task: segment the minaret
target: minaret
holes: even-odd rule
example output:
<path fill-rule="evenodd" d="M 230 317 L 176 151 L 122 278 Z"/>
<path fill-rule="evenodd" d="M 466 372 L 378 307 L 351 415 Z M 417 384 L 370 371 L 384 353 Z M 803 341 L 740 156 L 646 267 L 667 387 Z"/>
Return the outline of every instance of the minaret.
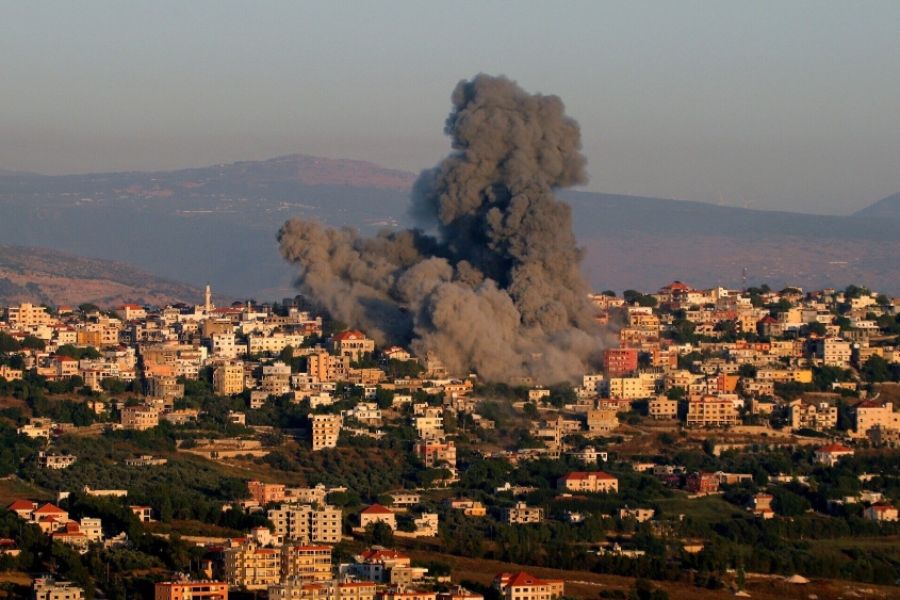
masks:
<path fill-rule="evenodd" d="M 213 308 L 211 298 L 211 287 L 207 282 L 205 289 L 205 294 L 204 298 L 205 298 L 204 306 L 206 314 L 210 314 Z"/>

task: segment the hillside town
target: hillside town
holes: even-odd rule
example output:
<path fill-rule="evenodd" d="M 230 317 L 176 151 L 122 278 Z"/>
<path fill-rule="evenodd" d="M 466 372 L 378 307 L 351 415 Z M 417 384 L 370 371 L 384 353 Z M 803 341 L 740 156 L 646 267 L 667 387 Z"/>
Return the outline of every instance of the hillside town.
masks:
<path fill-rule="evenodd" d="M 603 292 L 590 297 L 600 331 L 593 370 L 577 381 L 484 381 L 475 373 L 450 373 L 436 355 L 416 356 L 409 347 L 379 345 L 368 333 L 338 322 L 298 297 L 267 304 L 250 301 L 216 306 L 209 286 L 200 305 L 42 306 L 25 303 L 4 308 L 0 331 L 0 491 L 7 507 L 0 519 L 0 562 L 29 583 L 2 584 L 7 592 L 51 600 L 139 597 L 158 600 L 220 600 L 265 596 L 273 600 L 552 600 L 563 597 L 666 598 L 678 587 L 777 597 L 817 585 L 891 585 L 900 579 L 900 519 L 900 300 L 860 287 L 806 291 L 797 288 L 697 289 L 677 280 L 654 292 Z M 606 577 L 588 585 L 576 571 Z"/>

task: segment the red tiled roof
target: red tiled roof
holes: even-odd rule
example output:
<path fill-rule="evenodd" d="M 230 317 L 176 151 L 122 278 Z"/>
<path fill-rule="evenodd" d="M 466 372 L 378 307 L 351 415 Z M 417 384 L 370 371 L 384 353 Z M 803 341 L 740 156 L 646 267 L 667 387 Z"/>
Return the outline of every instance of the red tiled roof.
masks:
<path fill-rule="evenodd" d="M 37 514 L 64 514 L 67 512 L 62 509 L 50 503 L 45 503 L 44 505 L 34 511 L 36 515 Z"/>
<path fill-rule="evenodd" d="M 33 510 L 37 504 L 33 502 L 28 500 L 20 499 L 16 500 L 6 508 L 11 511 L 26 510 Z"/>
<path fill-rule="evenodd" d="M 818 449 L 818 452 L 829 453 L 835 453 L 842 452 L 844 453 L 849 452 L 853 452 L 853 450 L 841 444 L 837 443 L 833 443 L 822 447 Z"/>
<path fill-rule="evenodd" d="M 361 514 L 394 514 L 390 510 L 383 506 L 379 504 L 374 504 L 361 511 Z"/>
<path fill-rule="evenodd" d="M 570 472 L 562 478 L 567 481 L 572 480 L 584 480 L 589 479 L 593 475 L 597 479 L 605 479 L 609 480 L 616 479 L 614 476 L 602 471 L 598 471 L 594 472 Z"/>
<path fill-rule="evenodd" d="M 356 330 L 347 330 L 333 335 L 333 340 L 338 341 L 350 340 L 363 339 L 366 337 L 364 333 L 360 331 Z"/>

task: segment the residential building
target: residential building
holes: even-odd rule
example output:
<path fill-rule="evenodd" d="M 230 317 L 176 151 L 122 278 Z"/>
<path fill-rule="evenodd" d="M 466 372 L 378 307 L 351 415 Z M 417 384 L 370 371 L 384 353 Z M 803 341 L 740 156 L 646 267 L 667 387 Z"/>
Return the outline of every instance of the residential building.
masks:
<path fill-rule="evenodd" d="M 523 502 L 519 502 L 513 507 L 507 508 L 502 511 L 502 520 L 508 524 L 513 525 L 524 524 L 541 523 L 544 519 L 544 512 L 542 508 L 538 507 L 531 507 Z"/>
<path fill-rule="evenodd" d="M 160 582 L 155 584 L 154 591 L 154 600 L 228 600 L 228 583 L 214 581 L 177 581 L 173 582 Z"/>
<path fill-rule="evenodd" d="M 687 427 L 716 427 L 737 425 L 739 420 L 739 413 L 733 400 L 719 396 L 705 395 L 699 395 L 689 399 L 686 423 Z"/>
<path fill-rule="evenodd" d="M 593 493 L 618 493 L 618 479 L 615 477 L 603 471 L 593 471 L 591 472 L 571 472 L 561 478 L 557 482 L 557 487 L 562 490 Z"/>
<path fill-rule="evenodd" d="M 792 430 L 807 429 L 818 431 L 822 431 L 835 429 L 837 425 L 838 413 L 837 407 L 824 402 L 816 403 L 804 403 L 802 400 L 798 399 L 790 403 L 790 412 L 791 426 Z"/>
<path fill-rule="evenodd" d="M 690 493 L 700 495 L 712 494 L 718 492 L 719 486 L 719 478 L 713 473 L 708 473 L 694 472 L 687 476 L 686 485 L 687 489 Z"/>
<path fill-rule="evenodd" d="M 648 413 L 651 418 L 661 420 L 676 419 L 678 412 L 678 401 L 664 396 L 658 396 L 648 401 Z"/>
<path fill-rule="evenodd" d="M 35 579 L 32 585 L 33 596 L 34 600 L 84 600 L 84 590 L 70 582 L 56 581 L 50 578 L 44 577 Z"/>
<path fill-rule="evenodd" d="M 329 414 L 313 414 L 309 415 L 312 426 L 312 450 L 316 451 L 327 448 L 333 448 L 337 447 L 339 435 L 342 425 L 342 419 L 341 415 Z"/>
<path fill-rule="evenodd" d="M 281 549 L 282 567 L 282 580 L 305 582 L 320 582 L 330 580 L 332 576 L 332 551 L 330 546 L 292 545 L 286 545 Z"/>
<path fill-rule="evenodd" d="M 286 581 L 277 585 L 269 586 L 268 591 L 269 600 L 375 600 L 377 587 L 375 582 L 347 582 L 331 581 L 315 583 L 306 583 L 298 581 Z"/>
<path fill-rule="evenodd" d="M 251 497 L 261 506 L 265 506 L 271 503 L 284 501 L 285 495 L 285 485 L 278 483 L 266 483 L 255 480 L 247 481 L 247 486 Z"/>
<path fill-rule="evenodd" d="M 232 395 L 242 393 L 245 387 L 245 382 L 244 367 L 242 363 L 229 362 L 215 368 L 213 375 L 213 387 L 216 394 L 223 395 Z"/>
<path fill-rule="evenodd" d="M 283 536 L 285 540 L 295 541 L 306 544 L 313 543 L 338 543 L 342 536 L 342 510 L 336 507 L 328 506 L 321 508 L 315 508 L 309 505 L 295 504 L 285 504 L 268 511 L 268 518 L 272 522 L 274 533 L 279 536 Z"/>
<path fill-rule="evenodd" d="M 854 451 L 850 448 L 838 443 L 833 443 L 820 448 L 815 451 L 815 461 L 826 466 L 831 467 L 838 463 L 842 458 L 854 455 Z"/>
<path fill-rule="evenodd" d="M 227 548 L 224 552 L 224 569 L 225 579 L 230 585 L 244 587 L 248 589 L 263 589 L 270 585 L 280 583 L 282 568 L 281 561 L 282 553 L 280 548 L 262 548 L 251 542 L 247 542 L 231 548 Z"/>
<path fill-rule="evenodd" d="M 898 511 L 897 507 L 887 504 L 875 504 L 864 509 L 863 514 L 864 518 L 872 521 L 881 522 L 898 522 Z"/>
<path fill-rule="evenodd" d="M 384 523 L 389 526 L 392 530 L 397 530 L 396 517 L 394 513 L 385 507 L 379 504 L 373 504 L 360 512 L 360 528 L 365 529 L 368 525 L 380 522 Z"/>
<path fill-rule="evenodd" d="M 353 361 L 358 361 L 361 355 L 373 353 L 375 345 L 374 341 L 361 332 L 354 330 L 348 330 L 333 335 L 331 339 L 332 350 L 336 355 L 349 357 Z"/>
<path fill-rule="evenodd" d="M 151 429 L 158 426 L 159 422 L 159 412 L 157 408 L 145 405 L 125 406 L 121 412 L 121 424 L 124 429 L 140 431 Z"/>
<path fill-rule="evenodd" d="M 493 579 L 493 587 L 499 592 L 501 600 L 554 600 L 564 595 L 564 581 L 553 579 L 541 579 L 525 572 L 516 573 L 500 573 Z"/>

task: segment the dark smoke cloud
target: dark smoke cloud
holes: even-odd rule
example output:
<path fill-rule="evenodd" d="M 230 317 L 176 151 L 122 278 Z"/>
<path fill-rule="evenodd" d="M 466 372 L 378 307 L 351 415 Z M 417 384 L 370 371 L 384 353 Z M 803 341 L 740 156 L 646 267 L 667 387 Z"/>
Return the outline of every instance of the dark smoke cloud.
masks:
<path fill-rule="evenodd" d="M 507 78 L 480 75 L 458 84 L 452 95 L 453 108 L 444 130 L 452 138 L 453 152 L 433 169 L 423 172 L 414 187 L 411 210 L 424 229 L 381 233 L 373 238 L 362 237 L 352 229 L 330 229 L 311 221 L 289 220 L 278 236 L 283 256 L 299 267 L 298 285 L 302 292 L 325 307 L 335 318 L 366 330 L 380 343 L 408 343 L 419 356 L 434 355 L 454 374 L 473 372 L 490 381 L 511 381 L 524 376 L 548 383 L 576 378 L 587 370 L 591 359 L 601 345 L 587 296 L 589 289 L 578 268 L 582 255 L 572 231 L 570 207 L 555 198 L 553 189 L 586 182 L 578 124 L 566 115 L 559 97 L 528 94 Z"/>

